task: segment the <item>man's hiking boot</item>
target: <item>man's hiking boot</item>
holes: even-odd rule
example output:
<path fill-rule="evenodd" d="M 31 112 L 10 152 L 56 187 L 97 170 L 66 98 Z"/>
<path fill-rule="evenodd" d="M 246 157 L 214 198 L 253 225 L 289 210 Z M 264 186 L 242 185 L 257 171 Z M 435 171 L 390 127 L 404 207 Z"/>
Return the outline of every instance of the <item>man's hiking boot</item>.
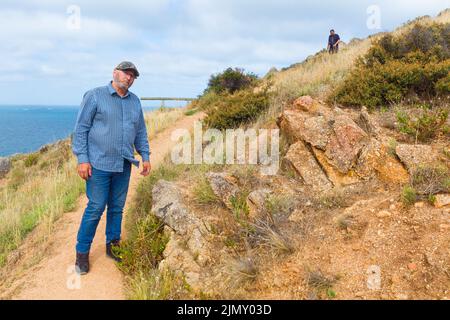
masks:
<path fill-rule="evenodd" d="M 89 271 L 89 253 L 85 253 L 85 254 L 77 252 L 76 257 L 75 269 L 78 274 L 83 275 L 87 274 Z"/>
<path fill-rule="evenodd" d="M 107 256 L 113 259 L 117 262 L 121 262 L 122 260 L 122 259 L 118 254 L 114 252 L 114 248 L 118 248 L 120 244 L 120 241 L 118 240 L 114 240 L 109 243 L 106 244 L 106 252 Z"/>

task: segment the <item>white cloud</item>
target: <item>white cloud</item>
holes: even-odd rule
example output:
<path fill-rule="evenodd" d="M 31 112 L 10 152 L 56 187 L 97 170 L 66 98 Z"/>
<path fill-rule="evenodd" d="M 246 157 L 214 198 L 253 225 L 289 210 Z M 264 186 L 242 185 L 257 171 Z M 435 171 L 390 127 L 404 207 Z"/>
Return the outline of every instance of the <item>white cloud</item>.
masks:
<path fill-rule="evenodd" d="M 143 94 L 186 95 L 194 96 L 202 92 L 211 73 L 216 73 L 230 66 L 237 66 L 262 75 L 273 66 L 282 67 L 299 61 L 325 46 L 329 27 L 335 27 L 345 41 L 354 36 L 362 37 L 372 32 L 366 28 L 367 5 L 379 4 L 382 10 L 383 29 L 396 27 L 407 20 L 423 14 L 434 14 L 450 6 L 450 0 L 409 1 L 365 0 L 334 1 L 260 0 L 151 0 L 115 1 L 61 0 L 31 0 L 23 1 L 3 0 L 0 15 L 3 28 L 0 38 L 3 49 L 0 53 L 0 88 L 7 92 L 0 103 L 43 103 L 39 99 L 47 99 L 47 95 L 38 95 L 33 87 L 37 80 L 57 94 L 51 98 L 62 103 L 76 103 L 83 92 L 93 86 L 101 85 L 109 79 L 114 66 L 121 60 L 130 60 L 136 63 L 142 74 L 134 88 Z M 77 4 L 81 11 L 81 30 L 67 29 L 67 6 Z"/>
<path fill-rule="evenodd" d="M 61 76 L 65 74 L 66 74 L 66 71 L 64 69 L 56 68 L 51 66 L 45 65 L 41 65 L 40 69 L 43 75 L 46 76 Z"/>

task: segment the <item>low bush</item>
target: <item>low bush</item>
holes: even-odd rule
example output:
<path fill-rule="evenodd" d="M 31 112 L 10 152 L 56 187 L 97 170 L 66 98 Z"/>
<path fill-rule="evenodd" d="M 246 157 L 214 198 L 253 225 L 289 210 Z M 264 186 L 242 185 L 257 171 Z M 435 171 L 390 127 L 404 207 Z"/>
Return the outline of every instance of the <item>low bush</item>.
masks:
<path fill-rule="evenodd" d="M 442 108 L 433 108 L 431 106 L 423 105 L 416 109 L 402 110 L 396 112 L 399 131 L 407 134 L 422 142 L 426 142 L 436 137 L 441 132 L 445 132 L 445 126 L 449 113 L 448 109 Z"/>
<path fill-rule="evenodd" d="M 236 128 L 244 125 L 249 124 L 258 119 L 261 114 L 268 109 L 270 102 L 269 95 L 266 89 L 259 92 L 255 92 L 252 90 L 245 90 L 230 94 L 223 95 L 210 104 L 206 111 L 207 115 L 205 119 L 205 123 L 209 128 L 224 129 Z"/>
<path fill-rule="evenodd" d="M 390 34 L 386 35 L 373 45 L 367 54 L 358 60 L 354 68 L 343 82 L 330 97 L 330 100 L 349 106 L 358 106 L 365 105 L 371 108 L 384 106 L 400 102 L 411 96 L 416 96 L 420 99 L 427 99 L 441 95 L 445 97 L 450 93 L 449 83 L 450 61 L 450 49 L 448 45 L 450 37 L 450 23 L 442 24 L 435 23 L 430 25 L 417 24 L 404 34 L 395 37 Z"/>
<path fill-rule="evenodd" d="M 229 68 L 221 73 L 211 76 L 207 87 L 205 92 L 212 92 L 220 94 L 224 93 L 228 93 L 232 94 L 237 91 L 250 87 L 256 84 L 258 78 L 255 74 L 251 73 L 246 73 L 244 69 L 238 68 Z"/>

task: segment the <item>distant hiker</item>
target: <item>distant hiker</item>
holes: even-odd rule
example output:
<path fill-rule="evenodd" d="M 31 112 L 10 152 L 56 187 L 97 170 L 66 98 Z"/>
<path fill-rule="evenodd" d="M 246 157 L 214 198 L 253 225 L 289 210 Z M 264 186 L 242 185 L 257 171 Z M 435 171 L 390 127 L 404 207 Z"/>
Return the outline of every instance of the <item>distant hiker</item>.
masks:
<path fill-rule="evenodd" d="M 151 169 L 150 158 L 150 150 L 142 107 L 139 98 L 128 90 L 139 75 L 138 71 L 133 63 L 125 61 L 119 64 L 113 71 L 113 79 L 108 85 L 92 89 L 85 93 L 79 111 L 73 135 L 72 148 L 73 152 L 78 158 L 78 173 L 86 182 L 86 194 L 89 201 L 82 218 L 77 237 L 75 266 L 78 274 L 86 274 L 89 270 L 89 252 L 100 219 L 107 205 L 106 238 L 106 254 L 118 262 L 122 259 L 113 252 L 113 248 L 118 246 L 121 238 L 121 227 L 123 211 L 128 190 L 132 164 L 139 168 L 139 161 L 134 158 L 134 148 L 141 155 L 143 163 L 143 169 L 140 175 L 147 176 Z"/>
<path fill-rule="evenodd" d="M 330 54 L 338 53 L 339 48 L 339 44 L 341 41 L 339 35 L 335 33 L 334 29 L 330 30 L 330 35 L 328 39 L 328 48 L 327 48 Z"/>

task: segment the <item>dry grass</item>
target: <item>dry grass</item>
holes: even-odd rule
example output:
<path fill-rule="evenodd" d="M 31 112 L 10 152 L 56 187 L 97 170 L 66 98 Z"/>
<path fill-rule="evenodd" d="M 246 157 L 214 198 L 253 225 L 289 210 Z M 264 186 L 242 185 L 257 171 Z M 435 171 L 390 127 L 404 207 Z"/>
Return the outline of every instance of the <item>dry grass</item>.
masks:
<path fill-rule="evenodd" d="M 154 138 L 154 136 L 168 127 L 183 116 L 186 111 L 186 108 L 173 108 L 169 109 L 167 108 L 163 108 L 155 111 L 145 113 L 145 120 L 147 128 L 147 132 L 150 139 Z"/>
<path fill-rule="evenodd" d="M 227 289 L 220 293 L 221 295 L 226 296 L 230 295 L 230 291 L 237 291 L 252 282 L 257 278 L 259 271 L 257 264 L 254 257 L 250 253 L 245 255 L 241 256 L 231 259 L 225 268 L 225 274 L 222 285 Z"/>
<path fill-rule="evenodd" d="M 250 224 L 253 232 L 250 232 L 248 236 L 249 241 L 255 246 L 255 245 L 263 249 L 263 252 L 269 252 L 276 256 L 293 253 L 294 249 L 288 237 L 282 234 L 270 223 L 266 221 L 261 220 L 254 223 Z"/>
<path fill-rule="evenodd" d="M 131 300 L 165 300 L 184 299 L 191 298 L 190 296 L 189 287 L 184 280 L 183 277 L 167 270 L 162 272 L 155 269 L 146 274 L 140 272 L 129 279 L 128 282 L 127 298 Z"/>
<path fill-rule="evenodd" d="M 84 191 L 84 186 L 75 169 L 76 161 L 70 154 L 70 140 L 65 140 L 50 147 L 48 151 L 41 153 L 34 153 L 32 162 L 28 161 L 31 155 L 21 155 L 13 158 L 13 169 L 8 176 L 6 185 L 0 191 L 0 266 L 5 265 L 8 254 L 19 246 L 28 234 L 39 224 L 46 226 L 40 229 L 42 233 L 38 238 L 46 239 L 52 231 L 52 224 L 64 213 L 74 209 L 79 195 Z M 58 165 L 43 165 L 52 162 Z"/>
<path fill-rule="evenodd" d="M 395 29 L 392 33 L 393 36 L 399 36 L 405 33 L 406 33 L 412 29 L 415 23 L 419 23 L 425 25 L 429 25 L 433 23 L 449 23 L 450 21 L 450 9 L 446 9 L 440 13 L 435 17 L 425 16 L 419 17 L 411 21 L 406 22 L 406 23 L 399 27 Z"/>
<path fill-rule="evenodd" d="M 370 47 L 373 39 L 367 39 L 350 44 L 343 47 L 339 54 L 335 55 L 331 55 L 326 52 L 321 52 L 302 63 L 277 74 L 273 76 L 274 86 L 277 93 L 278 99 L 283 96 L 294 98 L 303 95 L 311 95 L 317 98 L 325 98 L 330 87 L 333 86 L 343 78 L 351 68 L 357 58 L 366 53 Z"/>

